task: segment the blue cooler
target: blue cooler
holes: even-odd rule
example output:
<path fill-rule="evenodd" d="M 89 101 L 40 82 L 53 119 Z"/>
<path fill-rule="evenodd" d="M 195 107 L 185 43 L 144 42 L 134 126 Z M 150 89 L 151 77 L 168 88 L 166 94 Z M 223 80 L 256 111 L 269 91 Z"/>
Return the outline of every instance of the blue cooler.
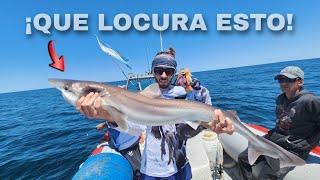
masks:
<path fill-rule="evenodd" d="M 101 154 L 94 155 L 89 157 L 82 165 L 76 174 L 74 175 L 73 180 L 83 179 L 84 180 L 93 180 L 97 179 L 114 180 L 129 180 L 133 179 L 133 171 L 131 166 L 127 160 L 126 158 L 119 154 L 113 153 L 99 153 Z"/>

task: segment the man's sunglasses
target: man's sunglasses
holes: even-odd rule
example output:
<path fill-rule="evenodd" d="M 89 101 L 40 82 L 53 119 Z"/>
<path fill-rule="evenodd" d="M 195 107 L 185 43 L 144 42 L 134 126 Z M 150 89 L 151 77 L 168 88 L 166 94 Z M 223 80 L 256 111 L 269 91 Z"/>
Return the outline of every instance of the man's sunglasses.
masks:
<path fill-rule="evenodd" d="M 154 73 L 157 75 L 162 75 L 163 73 L 164 72 L 165 72 L 167 76 L 172 76 L 174 74 L 175 70 L 176 69 L 170 68 L 169 68 L 158 67 L 154 68 Z"/>
<path fill-rule="evenodd" d="M 293 78 L 293 79 L 286 77 L 280 77 L 279 79 L 278 77 L 278 82 L 281 83 L 292 83 L 298 81 L 296 80 L 300 80 L 300 78 Z"/>

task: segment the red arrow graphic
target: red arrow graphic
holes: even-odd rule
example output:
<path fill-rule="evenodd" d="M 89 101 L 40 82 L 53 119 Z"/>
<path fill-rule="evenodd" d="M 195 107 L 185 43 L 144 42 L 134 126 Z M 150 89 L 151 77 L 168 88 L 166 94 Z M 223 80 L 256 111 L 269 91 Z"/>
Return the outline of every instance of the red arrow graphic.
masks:
<path fill-rule="evenodd" d="M 53 62 L 54 63 L 49 64 L 50 67 L 54 68 L 63 72 L 64 72 L 64 57 L 63 55 L 58 58 L 58 57 L 54 50 L 53 46 L 53 42 L 51 39 L 48 44 L 48 48 L 49 54 Z"/>

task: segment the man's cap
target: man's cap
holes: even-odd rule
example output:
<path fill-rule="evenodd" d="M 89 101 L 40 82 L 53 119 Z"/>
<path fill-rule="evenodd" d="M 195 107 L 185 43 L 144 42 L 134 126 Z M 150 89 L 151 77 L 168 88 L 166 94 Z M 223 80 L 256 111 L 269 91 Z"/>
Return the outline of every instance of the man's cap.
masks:
<path fill-rule="evenodd" d="M 280 78 L 278 77 L 284 76 L 291 79 L 299 78 L 304 79 L 304 73 L 299 67 L 295 66 L 289 66 L 282 69 L 280 73 L 273 78 L 276 80 Z"/>

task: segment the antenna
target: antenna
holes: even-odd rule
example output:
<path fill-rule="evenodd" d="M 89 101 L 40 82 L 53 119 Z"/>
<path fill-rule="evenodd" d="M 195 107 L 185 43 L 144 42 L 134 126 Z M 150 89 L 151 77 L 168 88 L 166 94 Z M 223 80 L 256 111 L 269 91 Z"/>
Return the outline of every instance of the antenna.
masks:
<path fill-rule="evenodd" d="M 160 28 L 160 39 L 161 51 L 163 51 L 162 38 L 162 33 L 161 32 L 162 30 Z"/>
<path fill-rule="evenodd" d="M 147 72 L 150 72 L 151 70 L 150 63 L 148 57 L 148 42 L 147 44 L 146 52 L 146 56 L 148 67 L 146 68 L 148 68 Z"/>
<path fill-rule="evenodd" d="M 161 51 L 163 51 L 162 38 L 162 30 L 160 25 L 159 26 L 160 28 L 160 41 Z M 159 19 L 158 24 L 161 24 L 160 23 L 160 21 Z"/>

